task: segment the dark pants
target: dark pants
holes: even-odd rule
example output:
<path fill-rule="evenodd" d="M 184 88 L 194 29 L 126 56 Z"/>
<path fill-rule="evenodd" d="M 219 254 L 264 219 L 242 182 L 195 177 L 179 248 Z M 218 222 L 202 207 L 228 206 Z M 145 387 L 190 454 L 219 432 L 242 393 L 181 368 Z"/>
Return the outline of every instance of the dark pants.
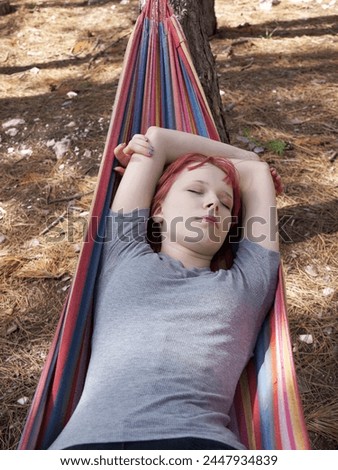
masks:
<path fill-rule="evenodd" d="M 124 450 L 141 450 L 145 449 L 150 450 L 166 450 L 164 449 L 173 450 L 236 450 L 234 448 L 220 442 L 212 440 L 199 438 L 188 437 L 186 438 L 179 438 L 158 440 L 140 441 L 121 442 L 103 443 L 95 443 L 81 444 L 65 448 L 65 450 L 109 450 L 113 449 Z"/>

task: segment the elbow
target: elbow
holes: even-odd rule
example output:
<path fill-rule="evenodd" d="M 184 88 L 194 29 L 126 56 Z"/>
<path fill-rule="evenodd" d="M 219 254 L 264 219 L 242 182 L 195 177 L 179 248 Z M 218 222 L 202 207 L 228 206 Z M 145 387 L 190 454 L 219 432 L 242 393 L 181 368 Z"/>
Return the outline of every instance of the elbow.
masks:
<path fill-rule="evenodd" d="M 151 140 L 154 139 L 158 138 L 158 136 L 160 136 L 162 130 L 160 127 L 154 126 L 150 126 L 147 130 L 145 136 Z"/>
<path fill-rule="evenodd" d="M 252 164 L 253 176 L 259 179 L 264 178 L 266 178 L 267 174 L 270 178 L 270 169 L 269 164 L 263 161 L 252 161 Z"/>
<path fill-rule="evenodd" d="M 260 171 L 264 172 L 269 171 L 269 164 L 263 161 L 257 161 L 255 164 L 258 171 Z"/>

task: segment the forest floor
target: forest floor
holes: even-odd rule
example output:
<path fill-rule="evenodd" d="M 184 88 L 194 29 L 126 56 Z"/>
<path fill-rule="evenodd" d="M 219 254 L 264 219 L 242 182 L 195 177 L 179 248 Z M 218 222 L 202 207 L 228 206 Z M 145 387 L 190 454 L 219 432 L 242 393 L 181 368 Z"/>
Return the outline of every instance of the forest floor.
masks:
<path fill-rule="evenodd" d="M 12 449 L 16 447 L 76 265 L 101 159 L 126 44 L 138 14 L 137 0 L 87 2 L 76 0 L 12 0 L 15 11 L 0 18 L 0 290 L 0 449 Z M 338 440 L 338 413 L 336 372 L 338 351 L 335 341 L 338 305 L 337 223 L 337 65 L 334 61 L 338 45 L 335 0 L 284 0 L 269 9 L 263 9 L 258 0 L 216 1 L 218 31 L 211 42 L 216 59 L 221 93 L 232 145 L 247 148 L 256 147 L 263 159 L 276 166 L 283 178 L 285 193 L 277 199 L 281 221 L 281 248 L 285 273 L 290 327 L 294 357 L 307 426 L 313 449 L 336 449 Z"/>

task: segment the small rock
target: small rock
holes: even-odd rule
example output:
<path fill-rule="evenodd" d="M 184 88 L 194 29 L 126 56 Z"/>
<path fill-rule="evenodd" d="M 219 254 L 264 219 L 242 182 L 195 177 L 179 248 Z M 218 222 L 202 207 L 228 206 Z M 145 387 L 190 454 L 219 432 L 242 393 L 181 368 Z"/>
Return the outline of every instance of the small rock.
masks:
<path fill-rule="evenodd" d="M 69 127 L 69 128 L 77 126 L 75 125 L 77 124 L 73 121 L 72 121 L 69 123 L 64 127 Z"/>
<path fill-rule="evenodd" d="M 30 69 L 29 72 L 36 75 L 37 74 L 40 72 L 40 69 L 36 67 L 34 67 Z"/>
<path fill-rule="evenodd" d="M 236 104 L 231 102 L 232 103 L 230 103 L 224 107 L 224 111 L 226 112 L 230 112 L 231 111 L 235 108 Z"/>
<path fill-rule="evenodd" d="M 243 136 L 239 135 L 237 135 L 236 138 L 236 140 L 243 143 L 247 144 L 251 141 L 249 139 Z"/>
<path fill-rule="evenodd" d="M 9 128 L 5 133 L 10 136 L 13 137 L 15 137 L 18 133 L 19 132 L 17 128 Z"/>
<path fill-rule="evenodd" d="M 28 157 L 32 155 L 33 151 L 30 149 L 23 149 L 18 152 L 22 157 Z"/>
<path fill-rule="evenodd" d="M 327 335 L 331 335 L 333 331 L 333 328 L 331 327 L 324 327 L 323 329 L 323 333 Z"/>
<path fill-rule="evenodd" d="M 75 92 L 71 91 L 67 93 L 67 97 L 71 99 L 76 97 L 79 95 Z"/>
<path fill-rule="evenodd" d="M 296 118 L 298 117 L 292 119 L 291 118 L 290 123 L 294 125 L 302 124 L 306 122 L 306 118 Z"/>
<path fill-rule="evenodd" d="M 260 153 L 264 153 L 265 149 L 262 147 L 254 147 L 253 151 L 258 154 Z"/>
<path fill-rule="evenodd" d="M 63 138 L 62 140 L 55 143 L 53 147 L 53 149 L 55 153 L 57 159 L 61 159 L 68 150 L 69 150 L 70 146 L 70 140 L 66 138 Z"/>
<path fill-rule="evenodd" d="M 17 403 L 21 405 L 24 405 L 28 403 L 29 399 L 29 398 L 24 396 L 24 397 L 21 398 L 17 400 Z"/>
<path fill-rule="evenodd" d="M 48 140 L 46 144 L 48 148 L 49 147 L 53 147 L 55 144 L 55 140 L 53 139 L 49 140 Z"/>
<path fill-rule="evenodd" d="M 25 243 L 25 247 L 30 248 L 32 248 L 40 245 L 40 241 L 37 239 L 35 238 L 30 240 Z"/>
<path fill-rule="evenodd" d="M 330 287 L 325 287 L 327 288 L 324 288 L 322 292 L 324 297 L 327 297 L 333 294 L 335 291 L 334 289 Z"/>
<path fill-rule="evenodd" d="M 318 271 L 316 267 L 312 265 L 307 265 L 304 269 L 305 272 L 312 277 L 317 277 L 318 275 Z"/>
<path fill-rule="evenodd" d="M 7 150 L 7 153 L 10 154 L 14 153 L 15 152 L 15 148 L 11 147 L 10 146 Z"/>
<path fill-rule="evenodd" d="M 73 247 L 75 253 L 79 253 L 81 251 L 81 247 L 80 244 L 75 244 Z"/>
<path fill-rule="evenodd" d="M 17 127 L 15 126 L 21 125 L 25 123 L 25 121 L 26 120 L 18 118 L 20 119 L 12 119 L 2 124 L 2 126 L 5 130 L 6 129 L 13 127 Z"/>
<path fill-rule="evenodd" d="M 248 147 L 250 151 L 254 151 L 254 149 L 256 146 L 257 145 L 253 142 L 249 142 Z"/>
<path fill-rule="evenodd" d="M 84 157 L 86 158 L 90 158 L 91 156 L 91 151 L 87 149 L 86 149 L 84 153 Z"/>
<path fill-rule="evenodd" d="M 299 335 L 299 340 L 306 343 L 307 344 L 313 344 L 313 336 L 310 334 L 302 334 L 304 335 Z"/>
<path fill-rule="evenodd" d="M 5 209 L 0 206 L 0 220 L 3 219 L 3 218 L 6 214 L 7 213 Z"/>

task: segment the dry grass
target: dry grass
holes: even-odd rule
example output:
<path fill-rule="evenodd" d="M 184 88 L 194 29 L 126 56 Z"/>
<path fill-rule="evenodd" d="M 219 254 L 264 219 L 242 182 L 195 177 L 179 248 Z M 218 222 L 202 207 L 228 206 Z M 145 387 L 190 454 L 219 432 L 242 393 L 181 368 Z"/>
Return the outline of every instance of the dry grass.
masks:
<path fill-rule="evenodd" d="M 12 138 L 0 126 L 0 215 L 2 240 L 0 244 L 0 284 L 1 294 L 0 317 L 0 446 L 4 449 L 15 448 L 32 398 L 75 267 L 107 130 L 126 40 L 137 14 L 137 1 L 125 6 L 115 1 L 108 1 L 91 7 L 77 0 L 70 2 L 39 1 L 34 2 L 10 2 L 18 7 L 15 13 L 0 18 L 0 125 L 11 118 L 23 118 L 26 122 L 18 127 L 19 133 Z M 220 33 L 212 40 L 231 137 L 234 144 L 246 146 L 240 138 L 246 137 L 251 144 L 267 147 L 261 157 L 276 166 L 282 175 L 286 193 L 278 199 L 281 224 L 281 247 L 285 271 L 291 333 L 295 360 L 306 419 L 313 448 L 336 449 L 338 438 L 337 378 L 336 373 L 338 350 L 335 342 L 338 309 L 337 220 L 337 174 L 336 169 L 337 121 L 333 55 L 337 48 L 333 12 L 315 1 L 293 3 L 285 0 L 270 12 L 262 12 L 248 0 L 228 2 L 217 0 Z M 69 150 L 58 160 L 48 141 L 65 138 L 70 140 Z M 268 149 L 270 143 L 280 140 L 287 144 L 281 155 Z M 313 342 L 309 345 L 299 340 L 302 334 L 312 335 Z M 69 91 L 77 91 L 77 97 L 70 99 L 66 96 Z M 33 150 L 30 156 L 24 154 L 27 149 Z"/>

